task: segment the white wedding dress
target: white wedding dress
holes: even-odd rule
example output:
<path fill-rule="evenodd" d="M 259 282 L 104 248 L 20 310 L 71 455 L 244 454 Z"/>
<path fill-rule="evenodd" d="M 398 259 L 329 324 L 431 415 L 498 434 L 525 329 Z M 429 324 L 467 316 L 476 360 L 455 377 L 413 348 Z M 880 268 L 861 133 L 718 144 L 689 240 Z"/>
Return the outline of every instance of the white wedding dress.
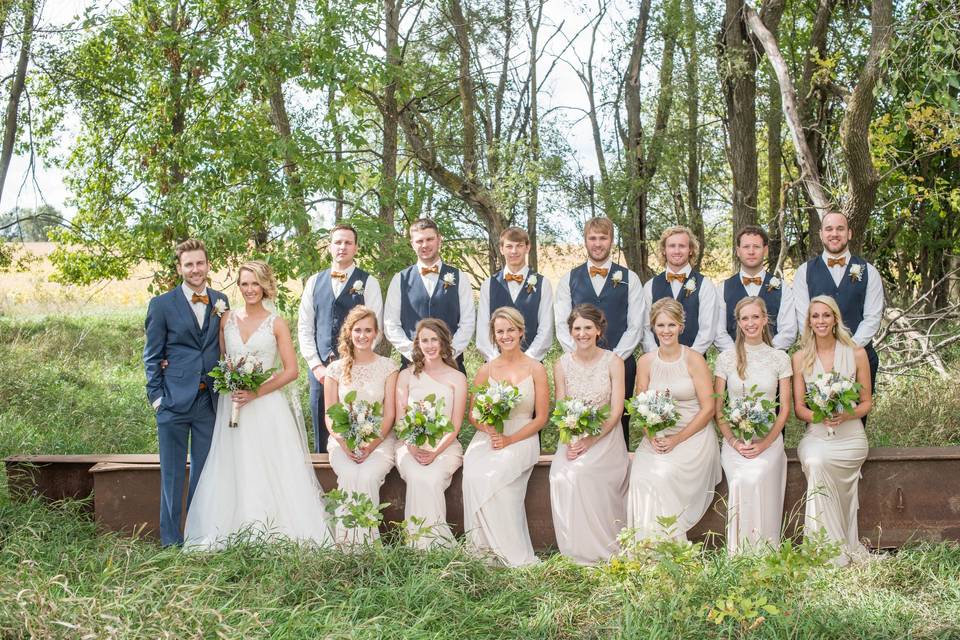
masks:
<path fill-rule="evenodd" d="M 332 544 L 321 488 L 312 467 L 304 435 L 282 390 L 278 390 L 252 400 L 239 411 L 239 427 L 229 428 L 232 399 L 228 393 L 220 396 L 211 448 L 186 519 L 184 548 L 197 550 L 224 548 L 239 534 L 256 540 L 285 539 L 322 545 Z M 224 328 L 224 342 L 227 355 L 234 359 L 243 356 L 255 358 L 269 368 L 278 363 L 278 349 L 272 326 L 277 315 L 271 314 L 243 343 L 235 317 L 232 313 Z"/>

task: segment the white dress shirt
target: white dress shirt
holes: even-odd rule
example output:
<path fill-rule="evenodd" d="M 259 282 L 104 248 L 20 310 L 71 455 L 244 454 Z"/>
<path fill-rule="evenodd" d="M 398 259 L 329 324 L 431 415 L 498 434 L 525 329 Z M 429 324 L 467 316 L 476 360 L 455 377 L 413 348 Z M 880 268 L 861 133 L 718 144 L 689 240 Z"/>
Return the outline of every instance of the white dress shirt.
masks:
<path fill-rule="evenodd" d="M 623 359 L 629 358 L 640 343 L 643 318 L 645 310 L 641 284 L 638 276 L 630 269 L 623 269 L 627 274 L 622 284 L 628 286 L 628 301 L 626 310 L 626 328 L 619 341 L 612 351 Z M 567 322 L 572 306 L 570 287 L 570 271 L 562 275 L 557 285 L 554 308 L 556 335 L 558 341 L 565 352 L 570 353 L 575 350 L 575 344 L 570 334 Z M 607 278 L 596 275 L 592 276 L 591 280 L 595 293 L 599 295 L 607 279 L 612 278 L 612 260 L 608 259 L 601 265 L 587 265 L 608 269 Z"/>
<path fill-rule="evenodd" d="M 401 272 L 397 272 L 393 277 L 388 288 L 384 309 L 384 333 L 392 345 L 408 360 L 412 360 L 413 344 L 407 336 L 401 324 Z M 459 324 L 452 337 L 452 348 L 456 357 L 463 353 L 469 344 L 474 332 L 476 320 L 473 299 L 472 286 L 468 275 L 463 271 L 458 269 L 457 283 L 460 312 Z M 432 273 L 425 275 L 420 270 L 420 276 L 428 296 L 432 295 L 439 281 L 439 273 Z M 419 270 L 434 265 L 425 265 L 418 261 L 415 266 Z M 439 267 L 443 266 L 441 260 L 435 263 Z"/>
<path fill-rule="evenodd" d="M 698 320 L 699 330 L 691 348 L 703 355 L 714 341 L 716 333 L 717 315 L 717 290 L 711 279 L 704 276 L 698 292 L 699 300 L 699 307 Z M 649 314 L 653 302 L 652 297 L 652 278 L 643 285 L 643 293 L 647 311 L 644 317 L 643 326 L 643 346 L 645 353 L 657 349 L 656 339 L 652 330 Z M 670 281 L 670 285 L 673 298 L 677 298 L 681 288 L 687 282 Z M 693 268 L 688 264 L 679 271 L 674 271 L 668 267 L 666 272 L 675 273 L 682 273 L 689 278 Z"/>
<path fill-rule="evenodd" d="M 185 296 L 192 309 L 201 330 L 203 329 L 207 306 L 207 305 L 201 302 L 192 302 L 192 297 L 196 292 L 192 289 L 184 282 L 181 286 Z M 209 295 L 206 285 L 198 295 L 205 296 Z"/>
<path fill-rule="evenodd" d="M 863 318 L 853 336 L 853 340 L 860 346 L 864 346 L 871 342 L 879 329 L 881 325 L 885 303 L 884 297 L 883 282 L 876 268 L 871 264 L 867 262 L 867 287 L 864 304 Z M 805 325 L 810 296 L 806 280 L 807 262 L 804 262 L 797 270 L 793 283 L 793 290 L 795 303 L 797 323 L 801 331 Z M 835 285 L 839 286 L 847 267 L 836 265 L 828 268 L 834 281 Z M 846 257 L 846 265 L 850 264 L 851 254 L 848 250 L 839 256 L 830 256 L 825 250 L 819 258 L 827 265 L 827 257 Z"/>
<path fill-rule="evenodd" d="M 536 285 L 541 288 L 538 312 L 538 322 L 537 333 L 524 353 L 537 361 L 542 361 L 552 345 L 553 335 L 553 293 L 551 284 L 546 278 L 540 277 Z M 490 302 L 490 289 L 493 277 L 485 280 L 481 286 L 477 314 L 476 344 L 478 349 L 488 362 L 499 355 L 499 350 L 491 341 L 489 336 Z M 511 280 L 507 284 L 511 299 L 515 302 L 524 285 Z M 524 284 L 530 271 L 528 266 L 524 266 L 519 273 L 523 278 Z M 505 274 L 516 275 L 506 268 Z"/>
<path fill-rule="evenodd" d="M 782 350 L 788 350 L 793 344 L 797 336 L 796 312 L 794 306 L 794 300 L 792 288 L 781 279 L 780 289 L 781 293 L 780 305 L 776 320 L 777 333 L 773 338 L 773 347 Z M 718 312 L 715 345 L 721 352 L 735 347 L 735 335 L 731 336 L 727 331 L 727 310 L 722 285 L 718 288 L 717 299 Z M 748 296 L 759 296 L 763 285 L 751 284 L 743 285 Z M 756 275 L 765 281 L 766 273 L 765 268 Z M 741 280 L 746 277 L 752 277 L 741 270 L 738 275 Z"/>
<path fill-rule="evenodd" d="M 322 364 L 316 345 L 316 311 L 314 303 L 314 291 L 317 277 L 321 274 L 317 273 L 309 277 L 306 281 L 299 308 L 297 333 L 300 350 L 308 366 L 311 370 Z M 373 310 L 377 317 L 378 327 L 383 327 L 383 300 L 379 284 L 376 278 L 371 274 L 367 278 L 363 291 L 363 304 Z M 338 297 L 352 276 L 356 268 L 355 263 L 345 270 L 346 277 L 344 281 L 330 277 L 329 282 L 333 292 L 334 298 Z M 335 353 L 337 346 L 333 344 Z"/>

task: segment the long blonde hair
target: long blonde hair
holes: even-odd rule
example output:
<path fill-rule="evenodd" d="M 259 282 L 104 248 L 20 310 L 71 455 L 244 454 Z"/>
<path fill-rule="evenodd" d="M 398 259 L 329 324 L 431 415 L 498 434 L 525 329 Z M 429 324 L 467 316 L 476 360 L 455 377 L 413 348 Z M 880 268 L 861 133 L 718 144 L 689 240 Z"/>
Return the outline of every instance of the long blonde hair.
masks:
<path fill-rule="evenodd" d="M 338 338 L 338 354 L 343 363 L 343 370 L 341 381 L 346 384 L 350 381 L 355 355 L 355 348 L 351 336 L 354 326 L 360 321 L 366 318 L 373 318 L 375 331 L 380 332 L 376 314 L 373 309 L 362 305 L 357 305 L 348 313 L 340 330 Z"/>
<path fill-rule="evenodd" d="M 858 345 L 853 341 L 850 331 L 843 322 L 842 315 L 836 302 L 832 296 L 820 295 L 811 299 L 808 308 L 799 344 L 798 351 L 801 355 L 802 371 L 808 374 L 812 373 L 816 357 L 816 344 L 815 335 L 811 327 L 810 316 L 813 304 L 820 303 L 828 307 L 834 315 L 836 320 L 833 330 L 834 337 L 840 343 L 855 349 Z"/>
<path fill-rule="evenodd" d="M 747 366 L 745 337 L 739 325 L 739 318 L 741 310 L 746 306 L 753 304 L 757 305 L 760 309 L 764 318 L 764 323 L 761 335 L 762 341 L 769 346 L 772 346 L 772 338 L 769 326 L 769 319 L 765 302 L 760 296 L 748 296 L 741 299 L 736 305 L 734 314 L 737 328 L 736 329 L 735 347 L 737 366 L 737 372 L 742 380 L 746 380 L 746 366 Z"/>

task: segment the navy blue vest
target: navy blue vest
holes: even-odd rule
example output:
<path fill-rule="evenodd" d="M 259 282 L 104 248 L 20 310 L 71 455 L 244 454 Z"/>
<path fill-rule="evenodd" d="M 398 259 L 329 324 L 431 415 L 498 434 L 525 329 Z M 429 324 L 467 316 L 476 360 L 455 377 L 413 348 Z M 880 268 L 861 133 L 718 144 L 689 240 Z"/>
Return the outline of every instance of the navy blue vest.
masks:
<path fill-rule="evenodd" d="M 537 281 L 531 292 L 525 280 L 514 302 L 511 298 L 508 284 L 504 278 L 504 270 L 500 270 L 496 275 L 490 278 L 489 303 L 489 311 L 491 315 L 497 309 L 504 306 L 516 308 L 523 315 L 525 326 L 524 339 L 522 345 L 524 349 L 528 348 L 538 333 L 539 311 L 543 278 L 541 274 L 530 271 L 525 278 L 529 279 L 532 275 L 536 277 Z"/>
<path fill-rule="evenodd" d="M 736 273 L 724 282 L 723 291 L 723 297 L 726 308 L 726 329 L 729 336 L 735 340 L 737 325 L 735 315 L 735 308 L 738 302 L 748 296 L 746 289 L 742 282 L 740 273 Z M 778 328 L 777 322 L 782 296 L 782 279 L 780 288 L 769 290 L 769 282 L 774 277 L 771 272 L 767 271 L 759 291 L 759 297 L 765 301 L 768 317 L 768 322 L 772 337 L 776 336 Z"/>
<path fill-rule="evenodd" d="M 825 295 L 833 297 L 841 312 L 843 322 L 854 334 L 863 318 L 868 280 L 867 262 L 860 257 L 851 255 L 845 270 L 839 286 L 835 285 L 832 275 L 821 256 L 814 257 L 806 263 L 806 281 L 810 299 L 820 295 Z M 855 264 L 861 265 L 861 278 L 856 282 L 850 275 L 850 267 Z"/>
<path fill-rule="evenodd" d="M 460 310 L 458 289 L 461 275 L 458 269 L 442 263 L 439 274 L 439 278 L 434 289 L 432 296 L 428 296 L 417 264 L 403 270 L 400 274 L 401 296 L 401 325 L 409 340 L 414 338 L 416 325 L 421 319 L 431 317 L 444 321 L 452 335 L 459 328 Z M 453 274 L 454 286 L 444 286 L 444 279 L 448 274 Z"/>
<path fill-rule="evenodd" d="M 612 349 L 616 347 L 627 328 L 627 311 L 629 303 L 629 278 L 628 269 L 612 262 L 605 282 L 598 297 L 595 291 L 589 275 L 588 264 L 585 263 L 571 270 L 569 277 L 569 284 L 572 307 L 582 304 L 591 304 L 603 311 L 607 322 L 607 327 L 603 337 L 598 341 L 598 345 L 604 348 Z M 622 272 L 622 281 L 615 286 L 612 279 L 616 272 Z M 567 322 L 564 317 L 561 322 Z"/>
<path fill-rule="evenodd" d="M 679 338 L 680 344 L 691 347 L 695 340 L 699 331 L 699 294 L 702 287 L 704 276 L 696 270 L 692 270 L 684 284 L 692 279 L 696 284 L 696 290 L 689 294 L 682 285 L 678 295 L 677 301 L 681 303 L 685 313 L 685 320 L 684 329 Z M 652 303 L 667 297 L 673 298 L 671 284 L 666 281 L 666 272 L 662 272 L 653 278 L 651 287 Z M 651 318 L 651 325 L 655 319 Z M 659 346 L 659 341 L 655 338 Z"/>
<path fill-rule="evenodd" d="M 313 293 L 313 302 L 315 313 L 315 339 L 319 357 L 325 362 L 337 352 L 339 333 L 344 320 L 351 309 L 364 303 L 364 294 L 355 292 L 353 288 L 358 281 L 365 287 L 369 273 L 355 267 L 353 272 L 344 285 L 338 297 L 334 297 L 330 279 L 331 268 L 318 273 L 315 281 Z"/>

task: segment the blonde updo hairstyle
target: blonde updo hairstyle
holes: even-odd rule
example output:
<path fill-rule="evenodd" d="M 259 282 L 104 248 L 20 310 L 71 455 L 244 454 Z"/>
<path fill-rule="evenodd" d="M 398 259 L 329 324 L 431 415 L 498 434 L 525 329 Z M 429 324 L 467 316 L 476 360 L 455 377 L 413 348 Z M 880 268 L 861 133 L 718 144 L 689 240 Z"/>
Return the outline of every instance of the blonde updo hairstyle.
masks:
<path fill-rule="evenodd" d="M 517 309 L 508 306 L 504 306 L 496 309 L 491 315 L 489 322 L 489 335 L 491 342 L 499 351 L 500 348 L 496 340 L 494 326 L 497 319 L 505 319 L 520 331 L 521 337 L 521 347 L 525 347 L 524 341 L 525 333 L 525 322 L 523 316 Z"/>
<path fill-rule="evenodd" d="M 261 286 L 264 300 L 276 300 L 278 289 L 277 281 L 272 269 L 266 262 L 259 260 L 251 260 L 241 264 L 238 270 L 237 284 L 239 287 L 240 279 L 240 275 L 243 271 L 247 271 L 253 275 L 256 282 Z"/>
<path fill-rule="evenodd" d="M 373 321 L 375 331 L 379 334 L 379 327 L 376 314 L 371 308 L 361 305 L 357 305 L 347 315 L 340 330 L 338 338 L 338 353 L 343 365 L 341 381 L 345 383 L 350 382 L 355 353 L 355 349 L 351 336 L 354 326 L 359 322 L 370 317 Z"/>
<path fill-rule="evenodd" d="M 656 323 L 657 318 L 662 314 L 666 314 L 671 319 L 678 323 L 682 328 L 685 324 L 685 312 L 681 304 L 674 299 L 667 297 L 654 302 L 651 308 L 650 315 L 651 331 Z"/>

